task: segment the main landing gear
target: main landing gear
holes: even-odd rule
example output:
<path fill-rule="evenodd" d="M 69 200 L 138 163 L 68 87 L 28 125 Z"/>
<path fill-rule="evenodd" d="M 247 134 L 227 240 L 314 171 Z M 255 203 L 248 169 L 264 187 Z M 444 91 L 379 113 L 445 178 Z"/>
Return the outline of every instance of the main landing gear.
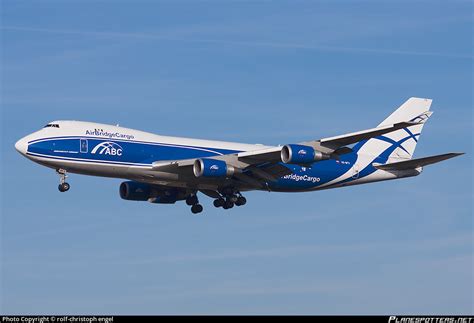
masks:
<path fill-rule="evenodd" d="M 191 206 L 191 211 L 193 214 L 197 214 L 202 212 L 203 211 L 203 207 L 201 204 L 200 205 L 197 197 L 194 193 L 186 198 L 186 204 Z"/>
<path fill-rule="evenodd" d="M 66 170 L 62 169 L 58 169 L 57 172 L 60 177 L 60 183 L 58 186 L 59 191 L 61 192 L 65 192 L 69 190 L 70 188 L 70 184 L 65 181 L 67 177 L 67 173 Z"/>
<path fill-rule="evenodd" d="M 216 208 L 222 207 L 224 209 L 230 209 L 236 206 L 241 206 L 246 204 L 246 198 L 242 196 L 242 194 L 238 191 L 234 190 L 230 188 L 227 188 L 214 195 L 214 197 L 219 196 L 214 199 L 213 203 Z M 187 196 L 185 201 L 187 205 L 191 206 L 191 212 L 194 214 L 201 213 L 203 210 L 203 206 L 199 202 L 196 192 L 194 192 Z"/>
<path fill-rule="evenodd" d="M 246 204 L 246 198 L 242 196 L 240 192 L 235 192 L 231 190 L 227 190 L 222 192 L 222 196 L 216 199 L 215 199 L 213 203 L 215 207 L 223 207 L 223 209 L 229 209 L 234 207 L 234 205 L 237 206 L 241 206 Z"/>

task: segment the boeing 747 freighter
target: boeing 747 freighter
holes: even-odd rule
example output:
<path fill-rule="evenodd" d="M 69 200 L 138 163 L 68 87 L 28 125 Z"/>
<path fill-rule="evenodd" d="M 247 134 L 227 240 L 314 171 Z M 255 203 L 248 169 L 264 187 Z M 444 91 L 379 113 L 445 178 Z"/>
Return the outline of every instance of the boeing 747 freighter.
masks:
<path fill-rule="evenodd" d="M 198 199 L 198 192 L 214 199 L 214 206 L 228 209 L 246 204 L 243 192 L 254 190 L 277 192 L 306 192 L 408 177 L 419 175 L 424 167 L 462 154 L 452 153 L 414 159 L 413 155 L 424 125 L 431 115 L 430 108 L 432 100 L 421 98 L 410 98 L 387 118 L 375 128 L 338 136 L 279 146 L 267 146 L 164 136 L 116 126 L 81 121 L 52 121 L 40 130 L 20 139 L 15 145 L 18 152 L 36 163 L 56 170 L 60 177 L 59 191 L 64 192 L 70 190 L 70 184 L 66 182 L 67 173 L 72 173 L 125 179 L 118 191 L 124 200 L 145 201 L 153 203 L 173 203 L 184 200 L 190 206 L 193 213 L 201 213 L 203 208 Z"/>

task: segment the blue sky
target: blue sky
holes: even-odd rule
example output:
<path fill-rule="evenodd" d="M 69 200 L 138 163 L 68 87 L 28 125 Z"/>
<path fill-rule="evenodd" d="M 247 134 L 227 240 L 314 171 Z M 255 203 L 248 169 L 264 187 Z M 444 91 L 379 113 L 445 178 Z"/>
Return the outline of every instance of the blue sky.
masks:
<path fill-rule="evenodd" d="M 473 288 L 472 63 L 472 2 L 466 1 L 79 1 L 1 1 L 1 172 L 1 313 L 41 313 L 188 314 L 193 313 L 280 314 L 474 313 Z M 432 97 L 434 114 L 423 130 L 416 157 L 458 150 L 468 154 L 428 168 L 417 178 L 304 194 L 247 193 L 248 205 L 227 212 L 213 208 L 211 199 L 203 199 L 205 214 L 194 217 L 184 203 L 168 206 L 120 200 L 118 193 L 119 180 L 73 175 L 68 179 L 73 188 L 66 194 L 58 193 L 55 173 L 29 161 L 14 151 L 14 141 L 53 120 L 68 119 L 111 123 L 161 134 L 255 143 L 284 144 L 313 139 L 374 127 L 410 96 Z"/>

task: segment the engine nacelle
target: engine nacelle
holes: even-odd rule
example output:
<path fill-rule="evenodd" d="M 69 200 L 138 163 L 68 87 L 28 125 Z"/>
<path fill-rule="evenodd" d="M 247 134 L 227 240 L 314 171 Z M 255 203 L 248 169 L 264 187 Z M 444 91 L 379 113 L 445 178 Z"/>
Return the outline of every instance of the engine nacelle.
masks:
<path fill-rule="evenodd" d="M 281 159 L 283 163 L 290 164 L 309 164 L 313 162 L 323 160 L 330 159 L 330 155 L 320 152 L 309 146 L 293 144 L 289 144 L 284 146 L 281 151 Z"/>
<path fill-rule="evenodd" d="M 142 201 L 146 201 L 150 198 L 151 192 L 151 186 L 147 184 L 131 181 L 127 181 L 121 183 L 119 190 L 121 198 L 127 200 Z"/>
<path fill-rule="evenodd" d="M 172 204 L 176 203 L 177 199 L 177 196 L 175 195 L 171 195 L 173 196 L 159 196 L 151 198 L 148 201 L 152 203 L 161 204 Z"/>
<path fill-rule="evenodd" d="M 194 175 L 197 177 L 230 177 L 235 174 L 236 170 L 233 166 L 228 165 L 225 161 L 213 159 L 198 159 L 194 162 L 193 169 Z"/>

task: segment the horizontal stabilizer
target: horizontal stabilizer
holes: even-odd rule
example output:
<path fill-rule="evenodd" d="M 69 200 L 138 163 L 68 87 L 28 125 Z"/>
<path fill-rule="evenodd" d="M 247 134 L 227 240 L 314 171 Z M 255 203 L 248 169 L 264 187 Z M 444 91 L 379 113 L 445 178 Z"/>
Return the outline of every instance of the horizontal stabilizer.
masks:
<path fill-rule="evenodd" d="M 386 164 L 374 164 L 373 166 L 378 169 L 390 171 L 391 170 L 403 170 L 414 169 L 436 163 L 464 154 L 465 153 L 449 153 L 433 156 L 409 160 L 398 162 Z"/>

